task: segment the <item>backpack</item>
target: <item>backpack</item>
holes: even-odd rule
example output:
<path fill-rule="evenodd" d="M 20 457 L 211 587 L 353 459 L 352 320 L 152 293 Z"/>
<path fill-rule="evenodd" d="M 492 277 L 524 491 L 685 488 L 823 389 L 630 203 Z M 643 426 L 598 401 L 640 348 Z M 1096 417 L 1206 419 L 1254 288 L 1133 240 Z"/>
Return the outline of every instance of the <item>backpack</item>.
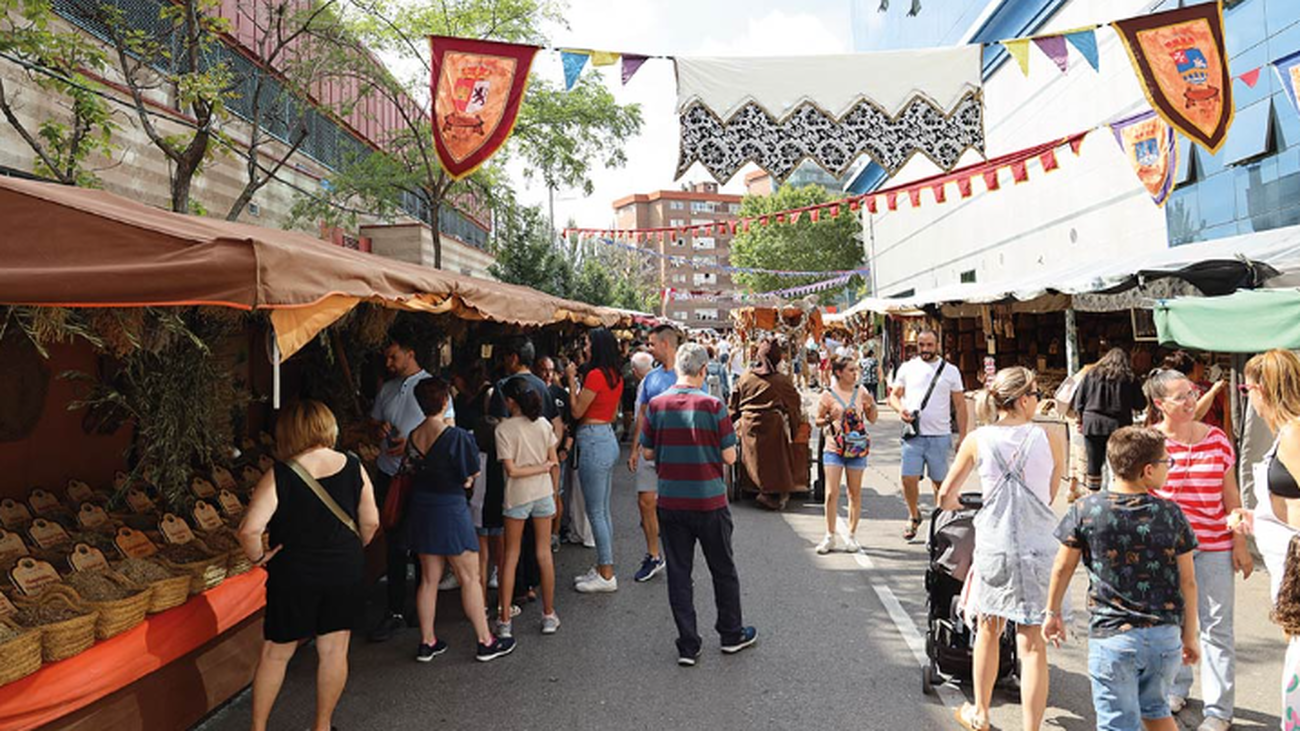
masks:
<path fill-rule="evenodd" d="M 843 413 L 840 419 L 839 427 L 834 437 L 836 449 L 842 457 L 849 459 L 868 456 L 870 449 L 870 438 L 867 432 L 865 423 L 855 406 L 859 388 L 855 387 L 851 398 L 847 405 L 831 388 L 830 393 L 843 408 Z"/>

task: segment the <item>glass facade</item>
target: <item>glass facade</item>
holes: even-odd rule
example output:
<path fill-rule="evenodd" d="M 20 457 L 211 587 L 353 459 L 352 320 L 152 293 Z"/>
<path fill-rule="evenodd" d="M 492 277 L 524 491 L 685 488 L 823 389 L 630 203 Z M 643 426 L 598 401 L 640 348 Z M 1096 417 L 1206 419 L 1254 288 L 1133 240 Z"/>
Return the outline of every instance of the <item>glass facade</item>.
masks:
<path fill-rule="evenodd" d="M 1227 140 L 1216 155 L 1210 155 L 1197 146 L 1180 139 L 1180 172 L 1185 179 L 1174 191 L 1165 209 L 1171 246 L 1300 224 L 1300 115 L 1283 90 L 1270 61 L 1300 49 L 1300 3 L 1295 0 L 1243 0 L 1224 10 L 1226 44 L 1231 73 L 1237 75 L 1262 66 L 1258 82 L 1253 90 L 1237 79 L 1233 83 L 1235 118 Z M 1179 5 L 1175 0 L 1167 0 L 1159 9 L 1167 9 Z"/>

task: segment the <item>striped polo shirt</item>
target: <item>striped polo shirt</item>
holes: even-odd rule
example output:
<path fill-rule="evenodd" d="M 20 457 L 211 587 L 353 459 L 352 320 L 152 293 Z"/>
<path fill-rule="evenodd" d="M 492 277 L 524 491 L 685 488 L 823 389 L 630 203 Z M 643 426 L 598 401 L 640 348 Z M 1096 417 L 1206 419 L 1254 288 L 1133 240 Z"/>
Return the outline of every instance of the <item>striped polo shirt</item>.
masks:
<path fill-rule="evenodd" d="M 1166 438 L 1166 449 L 1174 464 L 1163 487 L 1151 491 L 1158 496 L 1174 501 L 1181 509 L 1196 535 L 1199 551 L 1227 551 L 1233 548 L 1233 536 L 1227 525 L 1227 516 L 1223 501 L 1224 476 L 1235 466 L 1235 456 L 1232 445 L 1224 432 L 1216 427 L 1210 427 L 1206 437 L 1196 444 L 1188 445 Z"/>
<path fill-rule="evenodd" d="M 727 505 L 722 451 L 736 445 L 736 436 L 730 419 L 721 401 L 699 389 L 676 385 L 649 401 L 646 413 L 646 426 L 641 435 L 641 446 L 654 451 L 658 483 L 658 506 L 667 510 L 687 510 L 706 511 L 720 509 Z"/>

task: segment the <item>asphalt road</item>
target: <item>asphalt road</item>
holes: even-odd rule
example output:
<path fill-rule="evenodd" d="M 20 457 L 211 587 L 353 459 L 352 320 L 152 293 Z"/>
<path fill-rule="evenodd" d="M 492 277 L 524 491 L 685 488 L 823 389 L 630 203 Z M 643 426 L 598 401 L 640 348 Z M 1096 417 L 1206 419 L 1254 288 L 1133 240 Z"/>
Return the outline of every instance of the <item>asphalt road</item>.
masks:
<path fill-rule="evenodd" d="M 453 728 L 577 729 L 707 728 L 714 729 L 955 729 L 951 710 L 967 696 L 964 688 L 946 687 L 937 695 L 922 695 L 920 675 L 925 608 L 923 543 L 902 541 L 906 512 L 897 488 L 898 426 L 892 414 L 882 413 L 866 478 L 863 521 L 858 533 L 866 554 L 817 556 L 812 549 L 823 533 L 821 506 L 793 500 L 783 514 L 768 513 L 748 500 L 733 506 L 736 550 L 746 622 L 759 628 L 759 645 L 732 657 L 717 652 L 711 587 L 701 556 L 696 559 L 696 603 L 706 650 L 696 668 L 678 668 L 663 575 L 641 585 L 630 580 L 644 549 L 630 476 L 623 468 L 616 473 L 613 509 L 620 590 L 612 595 L 583 596 L 570 590 L 570 579 L 593 563 L 594 550 L 566 544 L 557 555 L 557 609 L 564 624 L 555 636 L 539 635 L 540 605 L 528 604 L 514 626 L 519 645 L 513 655 L 485 665 L 473 661 L 474 641 L 454 591 L 441 592 L 438 635 L 450 643 L 450 651 L 427 664 L 413 662 L 418 632 L 410 629 L 386 644 L 353 643 L 350 681 L 334 721 L 339 729 L 424 729 L 451 723 Z M 1240 655 L 1237 728 L 1276 727 L 1277 685 L 1284 648 L 1280 631 L 1268 622 L 1266 575 L 1238 585 L 1238 651 Z M 1086 665 L 1086 614 L 1076 615 L 1069 644 L 1050 655 L 1052 685 L 1046 726 L 1078 731 L 1094 727 Z M 308 728 L 314 702 L 314 651 L 304 647 L 293 662 L 272 719 L 274 728 Z M 250 701 L 247 692 L 202 725 L 202 731 L 247 728 Z M 992 719 L 996 728 L 1019 729 L 1020 717 L 1015 692 L 998 691 Z M 1198 725 L 1200 704 L 1194 700 L 1178 719 L 1188 729 Z M 1087 577 L 1080 571 L 1072 585 L 1078 608 Z"/>

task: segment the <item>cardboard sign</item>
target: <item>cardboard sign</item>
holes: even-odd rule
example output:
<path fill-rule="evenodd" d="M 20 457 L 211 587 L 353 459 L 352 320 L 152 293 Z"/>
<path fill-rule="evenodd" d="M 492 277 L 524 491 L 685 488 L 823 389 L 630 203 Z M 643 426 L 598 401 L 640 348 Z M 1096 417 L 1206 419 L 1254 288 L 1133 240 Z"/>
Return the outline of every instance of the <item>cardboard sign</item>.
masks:
<path fill-rule="evenodd" d="M 215 498 L 216 494 L 216 488 L 213 483 L 202 477 L 197 476 L 192 479 L 190 484 L 191 490 L 195 496 L 201 500 Z"/>
<path fill-rule="evenodd" d="M 119 470 L 115 472 L 113 483 L 115 491 L 119 491 L 125 487 L 128 481 L 128 474 Z"/>
<path fill-rule="evenodd" d="M 12 556 L 24 556 L 28 555 L 28 550 L 26 545 L 19 534 L 0 529 L 0 560 L 8 558 Z"/>
<path fill-rule="evenodd" d="M 11 581 L 25 596 L 36 596 L 47 587 L 61 582 L 61 578 L 53 566 L 47 562 L 27 557 L 19 560 L 17 564 L 10 572 Z"/>
<path fill-rule="evenodd" d="M 240 450 L 246 452 L 256 449 L 258 443 L 250 437 L 244 437 L 240 443 Z"/>
<path fill-rule="evenodd" d="M 47 516 L 63 511 L 63 507 L 56 496 L 40 487 L 31 489 L 28 502 L 33 511 L 36 515 Z"/>
<path fill-rule="evenodd" d="M 259 469 L 264 473 L 270 471 L 274 465 L 274 459 L 268 455 L 263 455 L 259 456 L 257 463 Z"/>
<path fill-rule="evenodd" d="M 29 533 L 36 544 L 41 548 L 49 548 L 71 542 L 70 536 L 59 523 L 40 518 L 36 518 L 32 523 L 29 529 Z"/>
<path fill-rule="evenodd" d="M 88 484 L 79 480 L 73 479 L 68 481 L 66 488 L 66 493 L 71 503 L 78 504 L 95 499 L 94 492 Z"/>
<path fill-rule="evenodd" d="M 245 487 L 250 488 L 260 480 L 263 474 L 263 470 L 261 470 L 256 466 L 251 464 L 244 467 L 241 474 Z"/>
<path fill-rule="evenodd" d="M 136 531 L 128 527 L 124 526 L 119 528 L 118 532 L 115 538 L 115 542 L 122 554 L 128 558 L 144 558 L 156 554 L 156 547 L 144 532 Z"/>
<path fill-rule="evenodd" d="M 212 505 L 202 500 L 198 500 L 195 504 L 192 512 L 197 525 L 203 531 L 212 531 L 224 527 L 224 524 L 219 513 Z"/>
<path fill-rule="evenodd" d="M 15 613 L 16 609 L 7 597 L 2 593 L 0 593 L 0 617 L 6 617 Z"/>
<path fill-rule="evenodd" d="M 223 489 L 218 494 L 218 503 L 223 511 L 227 516 L 234 517 L 242 514 L 244 507 L 236 495 L 229 491 Z"/>
<path fill-rule="evenodd" d="M 0 522 L 5 528 L 14 529 L 25 527 L 32 519 L 31 513 L 25 505 L 10 498 L 5 498 L 0 501 Z"/>
<path fill-rule="evenodd" d="M 101 528 L 109 524 L 110 520 L 107 514 L 102 507 L 97 504 L 90 502 L 83 502 L 81 505 L 77 515 L 78 522 L 83 527 L 89 529 Z"/>
<path fill-rule="evenodd" d="M 260 432 L 258 439 L 262 446 L 273 447 L 275 443 L 273 437 L 268 432 Z"/>
<path fill-rule="evenodd" d="M 69 562 L 75 572 L 105 570 L 109 568 L 109 564 L 103 554 L 98 549 L 83 543 L 77 543 L 69 557 Z"/>
<path fill-rule="evenodd" d="M 155 506 L 152 500 L 144 491 L 137 487 L 132 487 L 127 491 L 126 498 L 127 504 L 133 512 L 139 514 L 153 512 L 155 511 Z"/>
<path fill-rule="evenodd" d="M 159 525 L 159 529 L 168 543 L 177 544 L 188 543 L 194 539 L 194 534 L 186 522 L 171 513 L 165 513 Z"/>
<path fill-rule="evenodd" d="M 218 489 L 227 490 L 233 490 L 237 488 L 237 484 L 232 474 L 225 468 L 221 466 L 216 466 L 212 472 L 212 477 L 215 484 Z"/>

